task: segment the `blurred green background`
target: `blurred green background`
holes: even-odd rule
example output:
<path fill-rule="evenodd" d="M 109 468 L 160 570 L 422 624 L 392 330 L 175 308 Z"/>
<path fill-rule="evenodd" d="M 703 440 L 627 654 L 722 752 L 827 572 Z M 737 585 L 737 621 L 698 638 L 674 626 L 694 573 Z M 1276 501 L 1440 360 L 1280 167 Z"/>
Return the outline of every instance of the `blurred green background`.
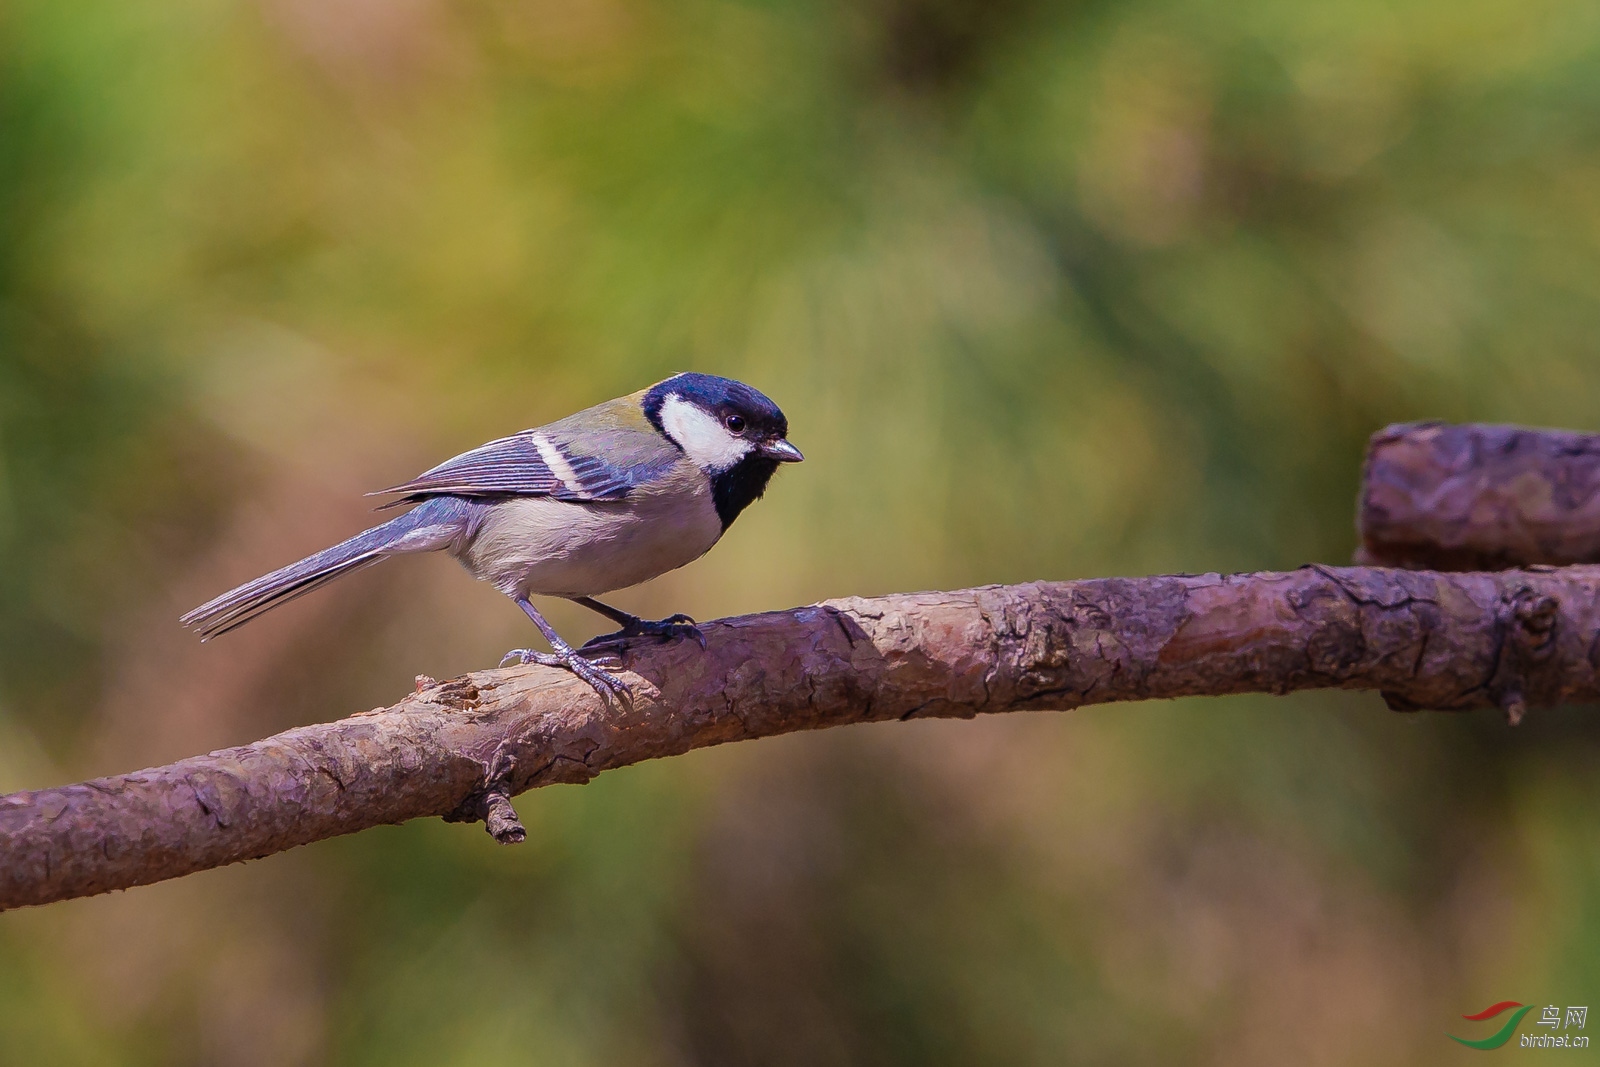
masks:
<path fill-rule="evenodd" d="M 187 607 L 365 526 L 370 491 L 466 448 L 691 368 L 742 377 L 779 400 L 806 455 L 705 561 L 616 599 L 641 614 L 710 617 L 847 595 L 1043 578 L 1282 567 L 1350 559 L 1361 446 L 1386 421 L 1434 417 L 1600 428 L 1600 7 L 1586 0 L 1231 0 L 533 0 L 524 4 L 433 0 L 12 0 L 0 7 L 0 790 L 134 769 L 395 701 L 421 672 L 440 678 L 489 665 L 529 632 L 512 605 L 438 557 L 370 570 L 204 648 L 175 624 Z M 1374 695 L 1308 694 L 861 728 L 728 746 L 526 796 L 527 845 L 500 849 L 481 830 L 428 819 L 146 889 L 0 916 L 0 1062 L 35 1065 L 1468 1063 L 1443 1032 L 1494 1000 L 1600 1006 L 1600 735 L 1589 708 L 1544 712 L 1513 732 L 1491 715 L 1391 715 Z M 596 618 L 557 609 L 569 638 L 596 633 Z"/>

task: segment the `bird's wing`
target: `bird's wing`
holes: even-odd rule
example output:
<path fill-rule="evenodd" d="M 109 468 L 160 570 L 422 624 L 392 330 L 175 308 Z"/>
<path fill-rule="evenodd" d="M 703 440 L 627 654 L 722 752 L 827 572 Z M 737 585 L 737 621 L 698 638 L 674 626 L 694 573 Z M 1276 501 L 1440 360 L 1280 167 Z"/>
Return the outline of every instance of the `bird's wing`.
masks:
<path fill-rule="evenodd" d="M 476 497 L 543 496 L 572 501 L 622 500 L 633 487 L 661 476 L 682 454 L 650 425 L 631 398 L 622 398 L 545 426 L 495 440 L 447 461 L 409 481 L 374 494 L 397 496 L 385 508 L 443 495 Z"/>

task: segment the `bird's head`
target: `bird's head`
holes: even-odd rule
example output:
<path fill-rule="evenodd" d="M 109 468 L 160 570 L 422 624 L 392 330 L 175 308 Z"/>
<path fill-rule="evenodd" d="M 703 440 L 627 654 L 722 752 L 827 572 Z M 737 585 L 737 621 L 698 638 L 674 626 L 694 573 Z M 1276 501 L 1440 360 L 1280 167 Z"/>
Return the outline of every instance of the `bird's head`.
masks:
<path fill-rule="evenodd" d="M 746 507 L 761 496 L 779 464 L 802 461 L 803 455 L 787 439 L 787 421 L 782 411 L 766 396 L 745 384 L 730 379 L 696 373 L 682 373 L 657 384 L 646 392 L 643 408 L 647 419 L 708 476 L 713 502 L 725 530 Z"/>
<path fill-rule="evenodd" d="M 687 457 L 713 478 L 744 466 L 765 469 L 762 485 L 779 463 L 802 461 L 803 455 L 786 438 L 788 427 L 784 413 L 764 394 L 736 380 L 698 373 L 682 373 L 655 385 L 644 395 L 644 413 L 656 429 L 681 449 Z"/>

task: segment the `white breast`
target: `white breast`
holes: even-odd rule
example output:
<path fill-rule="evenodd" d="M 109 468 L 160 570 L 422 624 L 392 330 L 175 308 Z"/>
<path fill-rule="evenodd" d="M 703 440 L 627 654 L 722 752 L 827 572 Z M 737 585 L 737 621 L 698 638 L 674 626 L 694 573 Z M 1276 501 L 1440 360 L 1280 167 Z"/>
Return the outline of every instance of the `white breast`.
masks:
<path fill-rule="evenodd" d="M 493 505 L 479 524 L 475 537 L 458 556 L 471 573 L 512 595 L 594 595 L 634 585 L 694 561 L 710 549 L 723 533 L 706 478 L 686 463 L 684 469 L 650 485 L 637 488 L 625 501 L 577 503 L 542 497 L 515 498 Z"/>

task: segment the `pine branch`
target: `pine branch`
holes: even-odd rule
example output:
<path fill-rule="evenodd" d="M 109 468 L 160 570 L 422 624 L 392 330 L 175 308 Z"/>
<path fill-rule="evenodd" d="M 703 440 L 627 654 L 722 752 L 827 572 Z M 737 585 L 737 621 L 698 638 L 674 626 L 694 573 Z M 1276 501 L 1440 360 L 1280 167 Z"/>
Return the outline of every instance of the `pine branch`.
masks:
<path fill-rule="evenodd" d="M 1359 522 L 1363 543 L 1358 563 L 1451 570 L 1478 570 L 1542 564 L 1558 565 L 1600 563 L 1600 435 L 1500 425 L 1395 424 L 1373 435 L 1369 447 L 1361 497 Z"/>
<path fill-rule="evenodd" d="M 1118 701 L 1327 688 L 1379 691 L 1396 710 L 1502 707 L 1514 722 L 1527 706 L 1600 699 L 1600 567 L 1462 574 L 1312 566 L 1292 572 L 1089 580 L 845 600 L 708 624 L 706 651 L 690 640 L 638 648 L 625 654 L 639 696 L 633 708 L 608 712 L 588 687 L 560 670 L 532 666 L 488 671 L 425 687 L 395 705 L 150 770 L 0 797 L 0 908 L 37 904 L 159 881 L 375 826 L 428 816 L 484 821 L 496 839 L 511 843 L 524 835 L 508 798 L 539 785 L 586 782 L 602 771 L 720 743 L 861 722 L 1069 708 Z"/>

